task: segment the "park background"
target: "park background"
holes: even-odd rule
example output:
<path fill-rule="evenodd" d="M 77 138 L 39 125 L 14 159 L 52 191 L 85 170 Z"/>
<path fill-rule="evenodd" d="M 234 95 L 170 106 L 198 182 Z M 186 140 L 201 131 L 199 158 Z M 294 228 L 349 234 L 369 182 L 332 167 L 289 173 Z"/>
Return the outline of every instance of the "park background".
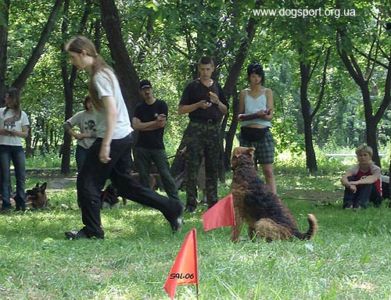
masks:
<path fill-rule="evenodd" d="M 168 155 L 174 155 L 187 123 L 187 117 L 176 114 L 178 102 L 186 83 L 197 76 L 196 64 L 200 56 L 209 55 L 215 58 L 217 66 L 214 76 L 221 84 L 230 103 L 230 113 L 224 121 L 222 132 L 225 138 L 225 165 L 229 170 L 229 159 L 237 130 L 237 122 L 232 117 L 237 109 L 238 92 L 247 85 L 246 66 L 255 60 L 265 67 L 266 85 L 274 91 L 275 113 L 273 128 L 277 151 L 277 163 L 288 158 L 294 161 L 300 159 L 311 173 L 317 172 L 324 153 L 350 153 L 360 143 L 367 142 L 374 150 L 374 161 L 379 163 L 379 148 L 387 159 L 381 166 L 387 170 L 391 114 L 387 107 L 391 100 L 391 34 L 385 29 L 390 20 L 390 7 L 388 1 L 284 1 L 280 3 L 273 1 L 73 1 L 15 1 L 3 0 L 0 6 L 0 98 L 2 102 L 6 86 L 15 86 L 23 89 L 22 103 L 31 120 L 31 134 L 27 140 L 26 152 L 30 156 L 62 153 L 61 168 L 63 173 L 69 173 L 71 158 L 71 138 L 63 132 L 62 123 L 77 111 L 82 110 L 82 102 L 87 90 L 87 76 L 72 68 L 62 47 L 69 38 L 77 34 L 84 34 L 93 39 L 104 58 L 112 65 L 120 80 L 122 90 L 131 115 L 139 100 L 138 81 L 146 77 L 152 81 L 156 96 L 168 102 L 170 115 L 165 138 Z M 295 18 L 297 12 L 306 10 L 310 13 L 321 7 L 324 14 Z M 272 9 L 277 11 L 276 15 L 259 16 L 261 8 L 266 15 Z M 337 10 L 341 16 L 325 14 Z"/>
<path fill-rule="evenodd" d="M 71 67 L 62 46 L 73 35 L 82 34 L 92 38 L 102 55 L 113 67 L 120 80 L 121 86 L 130 114 L 139 101 L 138 82 L 145 77 L 152 81 L 156 96 L 168 102 L 170 115 L 165 135 L 167 154 L 175 155 L 188 119 L 175 113 L 185 84 L 197 76 L 196 65 L 200 55 L 212 55 L 218 64 L 214 76 L 221 84 L 230 104 L 230 111 L 223 123 L 224 147 L 222 161 L 228 171 L 230 154 L 237 140 L 238 125 L 233 117 L 237 108 L 239 91 L 247 85 L 246 66 L 254 60 L 263 64 L 266 75 L 266 86 L 273 90 L 275 109 L 272 129 L 276 143 L 276 174 L 279 193 L 298 219 L 300 228 L 306 230 L 306 213 L 313 212 L 319 218 L 320 230 L 313 242 L 229 243 L 229 229 L 203 234 L 199 214 L 188 216 L 183 233 L 171 237 L 165 223 L 157 213 L 132 204 L 117 210 L 103 212 L 103 222 L 108 233 L 106 241 L 82 241 L 71 244 L 63 239 L 63 231 L 80 226 L 80 216 L 77 208 L 74 182 L 48 191 L 51 209 L 23 214 L 14 213 L 0 218 L 0 295 L 6 299 L 60 299 L 163 299 L 162 286 L 185 233 L 194 226 L 199 230 L 201 299 L 386 299 L 390 294 L 390 261 L 388 251 L 390 242 L 391 214 L 386 206 L 348 214 L 340 209 L 342 192 L 338 180 L 348 165 L 354 163 L 354 148 L 365 141 L 374 148 L 374 161 L 385 171 L 389 169 L 391 117 L 388 107 L 391 100 L 391 17 L 389 1 L 192 1 L 62 0 L 48 1 L 0 0 L 0 103 L 8 85 L 22 88 L 22 106 L 31 120 L 31 133 L 26 142 L 29 169 L 28 188 L 43 179 L 53 183 L 60 176 L 74 177 L 73 141 L 63 131 L 62 122 L 81 109 L 87 89 L 87 75 Z M 340 10 L 341 16 L 329 15 L 298 17 L 297 12 L 319 10 L 324 11 Z M 220 183 L 219 196 L 229 193 L 230 172 L 226 173 L 225 183 Z M 194 288 L 181 288 L 182 299 L 195 298 Z M 260 15 L 260 9 L 274 9 L 278 14 Z"/>

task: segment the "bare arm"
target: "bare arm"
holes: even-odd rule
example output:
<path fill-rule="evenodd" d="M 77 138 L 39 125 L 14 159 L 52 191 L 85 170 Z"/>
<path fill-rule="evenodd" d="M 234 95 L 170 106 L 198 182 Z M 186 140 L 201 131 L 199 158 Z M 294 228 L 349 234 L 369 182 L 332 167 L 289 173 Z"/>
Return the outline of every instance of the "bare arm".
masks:
<path fill-rule="evenodd" d="M 342 176 L 341 181 L 342 185 L 347 188 L 351 190 L 354 194 L 357 190 L 357 187 L 349 182 L 348 177 L 352 176 L 353 174 L 349 171 L 348 171 Z"/>
<path fill-rule="evenodd" d="M 70 135 L 76 139 L 81 140 L 85 138 L 94 137 L 89 133 L 80 133 L 73 130 L 72 126 L 69 122 L 65 122 L 63 126 L 64 130 L 70 134 Z"/>
<path fill-rule="evenodd" d="M 342 176 L 341 180 L 341 184 L 346 187 L 349 188 L 350 186 L 350 184 L 348 178 L 349 177 L 353 175 L 350 171 L 348 171 Z"/>
<path fill-rule="evenodd" d="M 219 110 L 225 115 L 227 112 L 227 107 L 224 103 L 220 101 L 219 97 L 215 93 L 211 92 L 209 92 L 211 102 L 214 104 L 218 105 Z"/>
<path fill-rule="evenodd" d="M 362 178 L 356 181 L 351 181 L 349 182 L 352 186 L 353 185 L 372 184 L 376 182 L 380 177 L 377 175 L 371 175 L 363 177 Z"/>
<path fill-rule="evenodd" d="M 271 89 L 266 89 L 265 94 L 266 94 L 267 102 L 267 112 L 263 112 L 263 115 L 259 117 L 263 118 L 261 119 L 269 120 L 269 121 L 273 118 L 274 106 L 273 98 L 273 94 Z"/>

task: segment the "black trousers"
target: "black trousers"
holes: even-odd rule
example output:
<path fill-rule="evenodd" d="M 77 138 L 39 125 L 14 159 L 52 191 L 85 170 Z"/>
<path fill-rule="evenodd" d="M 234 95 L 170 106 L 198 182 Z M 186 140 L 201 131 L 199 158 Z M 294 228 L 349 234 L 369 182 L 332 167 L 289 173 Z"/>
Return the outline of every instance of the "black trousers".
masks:
<path fill-rule="evenodd" d="M 148 188 L 142 186 L 128 174 L 130 164 L 131 146 L 131 139 L 130 135 L 122 139 L 112 140 L 111 144 L 110 155 L 111 159 L 109 163 L 105 164 L 101 163 L 99 159 L 99 155 L 102 139 L 98 138 L 89 150 L 88 154 L 77 179 L 77 190 L 78 200 L 81 206 L 82 220 L 84 226 L 83 231 L 89 236 L 104 237 L 104 232 L 101 225 L 100 208 L 101 210 L 101 191 L 105 184 L 106 180 L 110 178 L 114 186 L 117 188 L 119 195 L 143 205 L 157 209 L 169 220 L 177 216 L 182 207 L 182 203 L 160 195 Z"/>

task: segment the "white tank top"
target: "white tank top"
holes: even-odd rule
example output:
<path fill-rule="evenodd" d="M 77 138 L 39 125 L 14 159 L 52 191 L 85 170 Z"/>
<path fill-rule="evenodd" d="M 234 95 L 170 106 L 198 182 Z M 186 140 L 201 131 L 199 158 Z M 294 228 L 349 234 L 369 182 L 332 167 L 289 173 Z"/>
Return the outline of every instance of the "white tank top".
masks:
<path fill-rule="evenodd" d="M 265 94 L 264 93 L 255 98 L 249 94 L 247 89 L 246 92 L 244 100 L 244 113 L 246 114 L 250 114 L 255 113 L 261 110 L 266 110 L 267 108 L 267 99 Z M 260 125 L 264 127 L 271 127 L 271 121 L 258 118 L 256 119 L 244 121 L 241 122 L 241 126 L 256 125 Z"/>

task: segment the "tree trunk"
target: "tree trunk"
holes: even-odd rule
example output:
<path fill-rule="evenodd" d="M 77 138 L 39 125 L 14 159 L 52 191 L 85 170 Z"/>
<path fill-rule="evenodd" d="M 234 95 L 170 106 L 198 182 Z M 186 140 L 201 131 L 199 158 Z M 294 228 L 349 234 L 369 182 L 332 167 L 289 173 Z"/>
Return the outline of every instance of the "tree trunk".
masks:
<path fill-rule="evenodd" d="M 73 90 L 69 78 L 68 71 L 67 58 L 64 47 L 64 43 L 61 50 L 62 54 L 61 65 L 61 73 L 63 84 L 64 91 L 65 109 L 65 120 L 69 119 L 72 115 L 73 111 Z M 63 137 L 63 144 L 60 150 L 61 162 L 61 174 L 70 174 L 70 161 L 71 145 L 72 139 L 70 135 L 64 130 Z M 63 20 L 61 28 L 63 41 L 66 41 L 67 37 L 68 27 L 68 18 L 69 4 L 69 0 L 65 0 L 64 7 L 63 16 Z"/>
<path fill-rule="evenodd" d="M 248 53 L 248 50 L 253 40 L 256 31 L 259 18 L 256 19 L 252 17 L 249 18 L 246 28 L 246 37 L 242 41 L 236 54 L 235 59 L 229 70 L 227 78 L 223 88 L 224 93 L 228 102 L 237 87 L 237 82 L 243 65 Z M 223 161 L 224 161 L 224 165 L 227 171 L 230 167 L 230 163 L 233 141 L 235 134 L 237 126 L 237 122 L 236 117 L 238 108 L 238 104 L 233 102 L 236 100 L 237 102 L 237 96 L 233 101 L 232 107 L 237 107 L 233 110 L 234 116 L 233 114 L 232 122 L 227 135 L 225 138 L 226 144 Z M 222 131 L 224 134 L 229 115 L 228 112 L 223 121 Z M 255 9 L 259 9 L 263 1 L 257 0 L 255 4 Z"/>
<path fill-rule="evenodd" d="M 391 102 L 391 98 L 390 94 L 391 90 L 391 59 L 388 60 L 387 74 L 385 82 L 384 97 L 376 113 L 374 115 L 372 104 L 370 97 L 369 86 L 370 75 L 367 79 L 358 64 L 357 60 L 353 53 L 348 54 L 347 50 L 343 47 L 344 43 L 343 42 L 347 40 L 346 33 L 346 28 L 339 28 L 336 42 L 339 55 L 350 75 L 359 87 L 361 91 L 365 115 L 366 129 L 366 140 L 368 145 L 372 147 L 373 151 L 373 161 L 381 168 L 381 162 L 379 156 L 377 142 L 377 126 L 378 124 Z M 366 56 L 368 60 L 368 67 L 372 58 L 370 55 Z M 379 42 L 375 44 L 379 47 Z M 373 64 L 377 64 L 376 60 Z"/>
<path fill-rule="evenodd" d="M 118 11 L 116 6 L 114 0 L 100 0 L 101 14 L 102 24 L 109 42 L 109 46 L 113 62 L 113 66 L 120 84 L 122 93 L 126 103 L 130 116 L 133 116 L 135 106 L 139 100 L 139 93 L 138 88 L 139 78 L 135 68 L 128 54 L 121 32 L 121 26 Z"/>
<path fill-rule="evenodd" d="M 56 0 L 56 1 L 49 16 L 48 20 L 42 32 L 39 40 L 36 46 L 33 50 L 31 55 L 27 63 L 22 71 L 19 75 L 14 81 L 12 85 L 13 86 L 21 90 L 24 86 L 35 65 L 39 59 L 43 52 L 45 45 L 49 38 L 50 34 L 53 30 L 58 17 L 59 12 L 64 0 Z"/>
<path fill-rule="evenodd" d="M 63 84 L 64 91 L 65 109 L 65 121 L 72 117 L 73 111 L 73 90 L 75 81 L 77 77 L 77 69 L 73 66 L 72 66 L 70 74 L 68 74 L 68 69 L 67 56 L 64 49 L 64 43 L 61 50 L 62 54 L 61 67 L 61 72 Z M 63 143 L 60 150 L 61 162 L 61 174 L 69 174 L 70 172 L 71 146 L 72 142 L 72 138 L 68 133 L 64 131 L 63 136 Z M 68 37 L 68 22 L 69 0 L 65 0 L 63 16 L 63 20 L 61 28 L 63 41 L 66 41 Z M 80 21 L 78 33 L 81 34 L 85 28 L 91 9 L 91 0 L 87 0 L 85 7 L 84 12 Z"/>
<path fill-rule="evenodd" d="M 317 164 L 315 152 L 313 144 L 312 129 L 312 118 L 311 107 L 310 103 L 308 99 L 308 88 L 310 77 L 310 67 L 306 64 L 300 61 L 300 67 L 301 81 L 300 90 L 301 110 L 303 118 L 304 124 L 305 145 L 306 159 L 306 166 L 310 173 L 312 174 L 316 173 L 317 169 Z"/>
<path fill-rule="evenodd" d="M 7 54 L 8 32 L 9 12 L 10 0 L 4 0 L 0 2 L 0 8 L 2 11 L 3 22 L 0 21 L 0 107 L 4 106 L 4 100 L 6 89 L 6 83 L 5 78 L 6 80 L 7 60 Z"/>
<path fill-rule="evenodd" d="M 233 145 L 233 140 L 234 140 L 238 124 L 238 121 L 236 117 L 238 115 L 239 105 L 238 93 L 234 90 L 233 96 L 232 107 L 233 117 L 228 131 L 226 137 L 225 153 L 224 160 L 225 169 L 229 171 L 230 165 L 230 161 Z"/>

